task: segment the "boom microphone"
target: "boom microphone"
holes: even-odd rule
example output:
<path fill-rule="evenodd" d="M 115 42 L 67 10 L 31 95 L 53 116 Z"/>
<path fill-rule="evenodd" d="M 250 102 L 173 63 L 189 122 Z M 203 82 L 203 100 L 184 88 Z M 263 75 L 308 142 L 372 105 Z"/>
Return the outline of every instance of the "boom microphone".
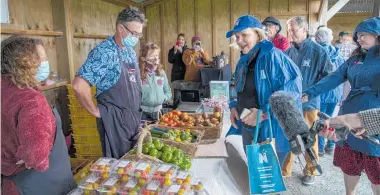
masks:
<path fill-rule="evenodd" d="M 280 125 L 283 130 L 286 137 L 289 141 L 295 134 L 306 133 L 309 131 L 309 126 L 305 123 L 303 115 L 297 107 L 295 103 L 294 98 L 287 94 L 283 91 L 280 91 L 273 93 L 269 100 L 270 106 L 271 104 L 271 109 L 274 114 L 278 120 Z"/>
<path fill-rule="evenodd" d="M 322 170 L 320 166 L 312 149 L 311 149 L 315 142 L 316 134 L 312 135 L 309 127 L 304 119 L 303 115 L 300 110 L 296 106 L 294 98 L 290 96 L 290 95 L 283 91 L 280 91 L 273 93 L 269 100 L 273 114 L 275 115 L 285 135 L 289 141 L 290 146 L 291 150 L 295 155 L 304 154 L 304 151 L 308 155 L 313 164 L 322 175 Z M 323 126 L 321 127 L 317 127 L 323 129 Z"/>

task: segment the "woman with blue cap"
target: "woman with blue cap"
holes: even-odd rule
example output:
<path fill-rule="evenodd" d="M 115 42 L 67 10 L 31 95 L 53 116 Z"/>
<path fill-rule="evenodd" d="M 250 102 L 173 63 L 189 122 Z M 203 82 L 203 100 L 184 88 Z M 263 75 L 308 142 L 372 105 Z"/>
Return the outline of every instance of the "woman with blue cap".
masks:
<path fill-rule="evenodd" d="M 357 26 L 353 34 L 354 40 L 359 46 L 353 53 L 349 59 L 334 72 L 329 75 L 307 90 L 305 100 L 326 92 L 338 86 L 347 80 L 351 83 L 352 88 L 348 96 L 342 105 L 339 115 L 349 114 L 375 108 L 380 108 L 380 17 L 374 17 L 363 21 Z M 365 140 L 357 138 L 353 134 L 349 134 L 346 140 L 337 143 L 334 155 L 334 165 L 340 167 L 344 174 L 344 178 L 346 189 L 346 194 L 350 195 L 355 194 L 355 190 L 360 178 L 361 172 L 365 171 L 368 178 L 371 181 L 374 194 L 380 194 L 380 146 L 371 143 Z M 380 135 L 372 136 L 380 141 Z"/>
<path fill-rule="evenodd" d="M 280 50 L 274 47 L 273 43 L 266 40 L 265 32 L 260 21 L 254 17 L 249 15 L 245 15 L 238 18 L 232 30 L 226 33 L 226 37 L 229 38 L 235 34 L 237 44 L 241 50 L 241 57 L 237 64 L 235 72 L 235 89 L 237 93 L 237 98 L 230 103 L 231 115 L 230 117 L 232 125 L 242 133 L 244 151 L 246 146 L 252 144 L 258 110 L 261 109 L 265 112 L 267 111 L 270 96 L 276 91 L 283 90 L 289 93 L 296 99 L 300 98 L 302 93 L 301 74 L 296 65 Z M 271 114 L 272 119 L 271 124 L 273 131 L 273 135 L 275 139 L 276 149 L 281 164 L 286 154 L 290 149 L 288 142 L 273 115 Z M 258 142 L 266 142 L 270 137 L 270 125 L 268 120 L 263 120 L 260 125 L 260 131 L 258 134 Z M 250 109 L 251 112 L 240 121 L 240 117 L 244 109 Z M 301 107 L 301 100 L 296 103 Z"/>

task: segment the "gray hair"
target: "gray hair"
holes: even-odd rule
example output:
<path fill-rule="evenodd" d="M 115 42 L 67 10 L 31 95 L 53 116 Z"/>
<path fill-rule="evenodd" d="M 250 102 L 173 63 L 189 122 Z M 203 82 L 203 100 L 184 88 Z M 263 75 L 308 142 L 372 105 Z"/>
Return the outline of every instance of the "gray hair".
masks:
<path fill-rule="evenodd" d="M 123 10 L 119 13 L 116 21 L 116 25 L 123 23 L 130 22 L 138 22 L 144 25 L 146 25 L 147 20 L 145 17 L 144 13 L 140 12 L 138 8 L 134 7 L 130 7 Z"/>
<path fill-rule="evenodd" d="M 318 30 L 317 31 L 315 34 L 315 38 L 317 42 L 321 44 L 323 43 L 330 44 L 333 39 L 333 34 L 332 30 L 326 27 L 323 27 Z"/>
<path fill-rule="evenodd" d="M 306 31 L 308 31 L 308 22 L 304 18 L 300 16 L 295 16 L 297 17 L 294 17 L 288 20 L 287 23 L 287 24 L 291 24 L 289 23 L 295 22 L 299 28 L 301 28 L 305 27 Z"/>

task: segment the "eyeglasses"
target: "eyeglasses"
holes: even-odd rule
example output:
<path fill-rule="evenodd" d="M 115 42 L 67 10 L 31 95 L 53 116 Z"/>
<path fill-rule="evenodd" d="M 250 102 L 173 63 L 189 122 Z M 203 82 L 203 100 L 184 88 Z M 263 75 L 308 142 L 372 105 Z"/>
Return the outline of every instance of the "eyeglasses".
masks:
<path fill-rule="evenodd" d="M 144 35 L 141 33 L 134 32 L 129 29 L 128 30 L 128 26 L 127 28 L 126 26 L 122 24 L 123 27 L 133 35 L 131 36 L 137 37 L 135 38 L 140 38 Z"/>

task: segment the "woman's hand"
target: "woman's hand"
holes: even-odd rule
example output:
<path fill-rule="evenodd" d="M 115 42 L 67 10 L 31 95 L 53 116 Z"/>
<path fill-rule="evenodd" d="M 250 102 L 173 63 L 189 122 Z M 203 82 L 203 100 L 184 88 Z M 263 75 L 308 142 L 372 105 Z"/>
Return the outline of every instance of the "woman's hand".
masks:
<path fill-rule="evenodd" d="M 302 99 L 301 97 L 302 103 L 304 103 L 309 101 L 309 96 L 306 94 L 302 94 Z"/>
<path fill-rule="evenodd" d="M 236 108 L 232 108 L 231 111 L 230 115 L 230 119 L 231 123 L 234 128 L 238 129 L 238 127 L 236 123 L 236 120 L 239 120 L 238 112 Z"/>
<path fill-rule="evenodd" d="M 258 109 L 254 108 L 252 108 L 250 113 L 242 119 L 242 122 L 248 125 L 252 126 L 256 126 L 256 122 L 257 118 Z M 260 118 L 260 122 L 262 122 L 262 121 L 267 119 L 268 117 L 266 113 L 265 113 L 263 114 L 262 114 Z"/>

